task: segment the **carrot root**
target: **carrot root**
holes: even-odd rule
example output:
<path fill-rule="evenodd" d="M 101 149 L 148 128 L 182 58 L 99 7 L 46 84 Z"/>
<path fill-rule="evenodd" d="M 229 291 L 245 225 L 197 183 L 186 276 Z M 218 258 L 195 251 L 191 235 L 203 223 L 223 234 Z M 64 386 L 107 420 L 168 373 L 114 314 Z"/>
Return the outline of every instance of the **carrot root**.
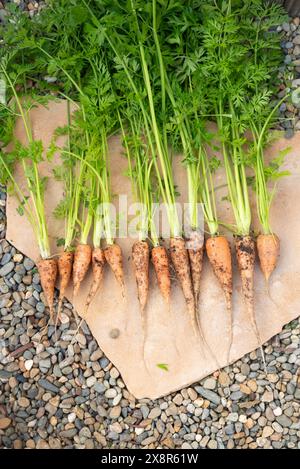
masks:
<path fill-rule="evenodd" d="M 137 287 L 139 303 L 142 314 L 146 306 L 148 296 L 149 288 L 149 244 L 145 241 L 138 241 L 133 244 L 132 249 L 132 259 L 134 268 Z"/>
<path fill-rule="evenodd" d="M 53 304 L 54 298 L 55 284 L 57 276 L 58 269 L 57 265 L 57 261 L 54 259 L 42 259 L 38 262 L 37 266 L 40 277 L 41 285 L 49 308 L 50 314 L 50 319 L 52 319 L 54 315 Z"/>
<path fill-rule="evenodd" d="M 73 270 L 73 280 L 74 288 L 73 293 L 75 297 L 77 295 L 81 284 L 89 268 L 91 261 L 92 253 L 92 249 L 90 245 L 84 244 L 80 244 L 76 246 L 74 257 Z"/>
<path fill-rule="evenodd" d="M 60 278 L 59 291 L 59 297 L 58 310 L 57 315 L 59 316 L 62 304 L 66 289 L 68 287 L 71 277 L 73 264 L 74 254 L 72 251 L 65 251 L 58 257 L 58 273 Z"/>
<path fill-rule="evenodd" d="M 152 248 L 151 255 L 152 262 L 155 270 L 159 288 L 163 298 L 167 305 L 169 306 L 170 304 L 171 282 L 170 279 L 169 262 L 168 255 L 165 247 L 161 246 L 156 246 Z"/>
<path fill-rule="evenodd" d="M 171 259 L 175 269 L 177 277 L 181 286 L 186 303 L 192 326 L 196 336 L 200 334 L 199 333 L 196 315 L 196 307 L 193 289 L 188 253 L 186 248 L 184 239 L 180 238 L 170 238 L 170 251 Z"/>
<path fill-rule="evenodd" d="M 123 266 L 122 253 L 121 247 L 117 244 L 113 244 L 107 246 L 104 251 L 105 258 L 107 262 L 112 270 L 117 281 L 121 289 L 122 296 L 125 297 L 125 286 Z"/>
<path fill-rule="evenodd" d="M 264 354 L 262 347 L 262 343 L 259 332 L 256 320 L 254 308 L 254 277 L 255 255 L 255 244 L 253 238 L 250 236 L 235 236 L 235 242 L 236 256 L 242 284 L 242 291 L 247 313 L 253 330 L 256 337 L 257 344 L 261 351 L 264 364 L 266 371 L 266 366 Z"/>
<path fill-rule="evenodd" d="M 92 268 L 93 278 L 89 293 L 86 300 L 85 307 L 85 313 L 86 313 L 97 292 L 100 287 L 103 277 L 104 268 L 105 264 L 105 258 L 104 251 L 99 247 L 93 249 L 92 254 Z"/>
<path fill-rule="evenodd" d="M 276 267 L 279 256 L 280 250 L 280 241 L 276 234 L 260 234 L 257 239 L 257 248 L 260 265 L 262 271 L 265 278 L 267 285 L 271 275 Z"/>
<path fill-rule="evenodd" d="M 201 283 L 201 276 L 203 264 L 204 245 L 203 242 L 203 235 L 200 231 L 193 230 L 190 234 L 187 243 L 188 253 L 189 257 L 192 280 L 195 300 L 197 307 L 199 300 L 200 291 Z"/>
<path fill-rule="evenodd" d="M 214 273 L 219 282 L 224 293 L 227 311 L 227 333 L 228 341 L 227 362 L 230 363 L 230 355 L 233 339 L 232 312 L 232 266 L 230 245 L 226 237 L 222 236 L 215 236 L 207 239 L 206 244 L 206 252 Z"/>

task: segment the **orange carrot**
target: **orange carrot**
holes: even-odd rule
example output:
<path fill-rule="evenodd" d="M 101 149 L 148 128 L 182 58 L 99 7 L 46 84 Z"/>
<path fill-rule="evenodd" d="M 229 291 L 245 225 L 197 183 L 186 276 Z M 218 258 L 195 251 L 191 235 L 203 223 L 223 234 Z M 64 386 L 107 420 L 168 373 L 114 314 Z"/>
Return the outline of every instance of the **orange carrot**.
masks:
<path fill-rule="evenodd" d="M 143 312 L 145 308 L 147 301 L 149 289 L 149 244 L 145 241 L 136 241 L 132 247 L 132 258 L 134 267 L 137 286 L 139 303 L 140 303 L 141 312 Z"/>
<path fill-rule="evenodd" d="M 265 359 L 260 336 L 255 316 L 254 305 L 254 277 L 255 255 L 255 244 L 253 238 L 250 236 L 236 236 L 235 239 L 236 256 L 242 284 L 242 291 L 247 313 L 254 332 L 256 337 L 258 347 L 260 347 L 265 368 L 266 369 Z"/>
<path fill-rule="evenodd" d="M 89 293 L 86 300 L 85 307 L 85 313 L 88 309 L 98 290 L 101 284 L 103 278 L 103 274 L 105 262 L 105 258 L 104 251 L 99 247 L 93 248 L 92 257 L 92 266 L 93 278 Z"/>
<path fill-rule="evenodd" d="M 38 270 L 40 277 L 41 284 L 45 297 L 49 307 L 50 315 L 50 319 L 52 319 L 54 314 L 53 305 L 55 285 L 56 280 L 57 276 L 57 261 L 54 259 L 42 259 L 37 263 Z"/>
<path fill-rule="evenodd" d="M 105 258 L 107 262 L 111 268 L 117 281 L 121 288 L 121 292 L 123 297 L 125 296 L 125 286 L 122 255 L 122 250 L 118 244 L 114 243 L 114 244 L 109 245 L 104 249 Z"/>
<path fill-rule="evenodd" d="M 231 256 L 230 245 L 226 237 L 222 236 L 216 236 L 206 239 L 206 250 L 208 258 L 215 274 L 224 292 L 227 308 L 230 313 L 232 308 L 232 265 Z"/>
<path fill-rule="evenodd" d="M 206 250 L 209 261 L 213 269 L 213 271 L 220 284 L 224 294 L 225 298 L 228 315 L 227 320 L 227 336 L 229 342 L 227 356 L 227 361 L 229 364 L 230 358 L 230 354 L 233 338 L 232 315 L 232 266 L 230 245 L 226 237 L 222 236 L 214 236 L 206 239 Z"/>
<path fill-rule="evenodd" d="M 200 232 L 193 230 L 190 234 L 188 240 L 188 252 L 190 264 L 194 294 L 196 304 L 196 308 L 199 300 L 201 280 L 201 276 L 203 264 L 203 255 L 204 251 L 203 236 Z"/>
<path fill-rule="evenodd" d="M 152 248 L 151 255 L 152 262 L 155 270 L 159 288 L 163 298 L 168 306 L 170 303 L 171 281 L 170 278 L 169 264 L 168 255 L 165 247 L 161 246 L 156 246 Z"/>
<path fill-rule="evenodd" d="M 91 262 L 92 250 L 91 246 L 84 244 L 78 244 L 75 250 L 73 268 L 73 278 L 74 289 L 73 291 L 75 297 L 79 290 L 81 284 L 89 268 Z"/>
<path fill-rule="evenodd" d="M 273 271 L 275 270 L 279 256 L 280 250 L 280 241 L 276 234 L 260 234 L 257 239 L 257 248 L 260 264 L 261 269 L 265 278 L 267 284 Z"/>
<path fill-rule="evenodd" d="M 186 303 L 188 312 L 194 331 L 197 336 L 199 332 L 198 329 L 196 314 L 196 307 L 191 276 L 188 253 L 186 248 L 184 239 L 177 237 L 179 238 L 170 238 L 170 253 L 172 262 L 174 266 L 177 277 L 181 286 Z"/>
<path fill-rule="evenodd" d="M 62 304 L 66 289 L 70 281 L 72 272 L 73 261 L 74 255 L 72 251 L 65 251 L 58 257 L 58 271 L 60 279 L 59 292 L 60 290 L 59 296 L 58 309 L 57 316 L 59 316 Z"/>

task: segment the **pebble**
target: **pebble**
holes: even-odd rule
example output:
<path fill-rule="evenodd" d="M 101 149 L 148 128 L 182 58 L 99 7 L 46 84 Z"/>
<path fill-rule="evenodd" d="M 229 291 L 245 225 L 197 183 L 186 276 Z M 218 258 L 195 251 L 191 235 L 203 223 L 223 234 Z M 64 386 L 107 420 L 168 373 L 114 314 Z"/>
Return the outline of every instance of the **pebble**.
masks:
<path fill-rule="evenodd" d="M 213 449 L 217 449 L 218 447 L 217 441 L 212 439 L 210 441 L 209 439 L 208 445 L 207 443 L 208 448 Z"/>
<path fill-rule="evenodd" d="M 273 422 L 272 424 L 272 428 L 273 428 L 275 432 L 280 433 L 284 432 L 283 431 L 283 428 L 281 426 L 278 422 Z"/>
<path fill-rule="evenodd" d="M 33 261 L 30 259 L 26 257 L 25 258 L 23 262 L 24 268 L 25 266 L 26 271 L 29 271 L 33 269 L 35 265 Z"/>
<path fill-rule="evenodd" d="M 11 419 L 6 417 L 2 417 L 4 418 L 0 418 L 0 430 L 4 430 L 8 428 L 11 424 Z"/>
<path fill-rule="evenodd" d="M 250 367 L 247 363 L 243 363 L 241 366 L 241 374 L 245 376 L 248 376 L 250 372 Z"/>
<path fill-rule="evenodd" d="M 277 408 L 273 409 L 273 414 L 277 417 L 282 415 L 282 409 L 279 407 L 275 407 Z"/>
<path fill-rule="evenodd" d="M 29 407 L 30 403 L 30 401 L 25 397 L 20 397 L 18 400 L 18 404 L 20 407 L 24 407 L 25 408 Z"/>
<path fill-rule="evenodd" d="M 274 429 L 273 428 L 269 426 L 265 426 L 263 429 L 262 436 L 263 438 L 267 438 L 271 436 L 274 432 Z"/>
<path fill-rule="evenodd" d="M 273 392 L 271 391 L 264 391 L 266 392 L 262 395 L 262 399 L 261 397 L 262 402 L 272 402 L 273 400 Z"/>
<path fill-rule="evenodd" d="M 107 389 L 105 392 L 105 397 L 109 398 L 110 399 L 116 397 L 117 393 L 117 391 L 113 388 L 109 388 L 111 389 Z"/>
<path fill-rule="evenodd" d="M 94 385 L 94 389 L 97 393 L 102 394 L 106 391 L 106 388 L 103 383 L 99 382 L 96 382 Z"/>
<path fill-rule="evenodd" d="M 111 410 L 109 414 L 109 417 L 113 419 L 116 419 L 120 417 L 121 413 L 121 406 L 114 406 Z"/>
<path fill-rule="evenodd" d="M 73 412 L 69 414 L 68 414 L 67 418 L 69 423 L 73 423 L 74 422 L 76 418 L 76 414 Z"/>
<path fill-rule="evenodd" d="M 50 382 L 46 379 L 40 379 L 38 382 L 39 386 L 40 386 L 45 389 L 51 392 L 56 393 L 59 391 L 59 388 Z"/>
<path fill-rule="evenodd" d="M 148 416 L 149 419 L 152 420 L 160 416 L 161 414 L 161 409 L 158 407 L 154 407 L 156 408 L 153 408 L 150 412 Z"/>
<path fill-rule="evenodd" d="M 29 359 L 30 360 L 26 360 L 24 364 L 26 370 L 29 371 L 32 369 L 33 364 L 33 360 Z"/>
<path fill-rule="evenodd" d="M 216 380 L 213 378 L 209 378 L 204 381 L 203 387 L 210 390 L 214 390 L 216 386 Z"/>
<path fill-rule="evenodd" d="M 8 275 L 9 273 L 13 271 L 14 267 L 14 263 L 12 262 L 7 262 L 0 270 L 0 277 L 4 277 Z"/>
<path fill-rule="evenodd" d="M 230 383 L 230 379 L 227 373 L 223 371 L 221 371 L 218 378 L 219 382 L 221 386 L 228 386 Z"/>
<path fill-rule="evenodd" d="M 92 375 L 93 376 L 88 377 L 86 381 L 86 383 L 88 387 L 92 387 L 96 382 L 96 377 Z"/>
<path fill-rule="evenodd" d="M 173 402 L 177 405 L 180 406 L 182 404 L 183 400 L 183 398 L 181 394 L 175 394 L 177 395 L 173 398 Z"/>
<path fill-rule="evenodd" d="M 211 402 L 217 405 L 219 405 L 221 400 L 220 396 L 214 392 L 210 390 L 208 390 L 200 386 L 196 386 L 195 388 L 198 393 L 199 394 L 206 399 L 207 399 Z"/>
<path fill-rule="evenodd" d="M 287 416 L 285 414 L 281 414 L 283 415 L 277 417 L 276 420 L 282 427 L 290 427 L 292 423 L 291 419 Z"/>

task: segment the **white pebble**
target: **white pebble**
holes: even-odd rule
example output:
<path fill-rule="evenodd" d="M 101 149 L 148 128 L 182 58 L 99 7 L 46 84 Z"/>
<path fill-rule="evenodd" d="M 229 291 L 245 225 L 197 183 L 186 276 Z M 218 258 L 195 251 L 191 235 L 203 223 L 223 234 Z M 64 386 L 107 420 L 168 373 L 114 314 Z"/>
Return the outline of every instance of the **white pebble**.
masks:
<path fill-rule="evenodd" d="M 33 360 L 29 359 L 25 361 L 24 365 L 26 370 L 29 371 L 30 371 L 33 365 Z"/>
<path fill-rule="evenodd" d="M 87 378 L 86 383 L 88 387 L 92 387 L 96 382 L 96 378 L 95 376 L 91 376 Z"/>
<path fill-rule="evenodd" d="M 113 388 L 109 388 L 105 393 L 105 397 L 110 398 L 115 398 L 117 394 L 117 391 Z"/>
<path fill-rule="evenodd" d="M 74 422 L 76 418 L 76 414 L 73 412 L 69 414 L 68 415 L 68 421 L 69 423 L 73 423 Z"/>
<path fill-rule="evenodd" d="M 118 394 L 113 400 L 113 401 L 112 405 L 115 406 L 117 406 L 121 400 L 122 398 L 122 394 Z"/>
<path fill-rule="evenodd" d="M 141 428 L 136 427 L 135 430 L 136 435 L 139 435 L 143 433 L 145 431 L 143 430 L 145 429 Z"/>
<path fill-rule="evenodd" d="M 282 415 L 282 409 L 280 407 L 276 407 L 273 411 L 273 412 L 275 416 L 279 416 Z"/>

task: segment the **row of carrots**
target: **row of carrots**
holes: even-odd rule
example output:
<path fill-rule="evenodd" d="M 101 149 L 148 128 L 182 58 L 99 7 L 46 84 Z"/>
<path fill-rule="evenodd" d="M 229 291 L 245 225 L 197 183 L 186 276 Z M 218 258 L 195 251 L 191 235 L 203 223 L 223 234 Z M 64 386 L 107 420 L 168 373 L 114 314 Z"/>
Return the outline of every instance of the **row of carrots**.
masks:
<path fill-rule="evenodd" d="M 193 239 L 193 247 L 186 249 L 186 242 L 191 241 L 178 237 L 170 239 L 169 256 L 166 248 L 162 245 L 151 249 L 147 241 L 136 241 L 132 247 L 132 261 L 141 311 L 143 314 L 146 307 L 149 291 L 149 263 L 150 257 L 155 270 L 159 289 L 167 307 L 169 307 L 171 291 L 170 259 L 173 265 L 185 299 L 188 312 L 195 331 L 197 334 L 198 322 L 197 312 L 199 296 L 201 288 L 201 275 L 203 262 L 204 246 L 202 236 L 198 233 L 197 239 Z M 57 260 L 53 258 L 41 260 L 38 265 L 42 285 L 51 313 L 53 313 L 53 303 L 56 278 L 59 274 L 59 294 L 58 315 L 60 311 L 66 289 L 72 278 L 74 297 L 78 294 L 82 282 L 91 266 L 92 270 L 92 281 L 85 305 L 86 312 L 100 287 L 106 263 L 110 266 L 119 285 L 123 296 L 125 296 L 125 285 L 121 247 L 115 243 L 105 248 L 93 248 L 88 244 L 78 244 L 74 251 L 63 252 Z M 261 270 L 267 283 L 276 266 L 279 255 L 280 245 L 279 239 L 275 234 L 269 235 L 260 234 L 255 241 L 251 236 L 238 236 L 234 238 L 237 263 L 241 278 L 243 295 L 248 314 L 260 346 L 260 340 L 254 312 L 254 289 L 253 285 L 256 247 L 258 253 Z M 205 249 L 214 273 L 223 290 L 227 306 L 230 336 L 230 348 L 232 340 L 231 313 L 232 307 L 232 264 L 230 244 L 225 236 L 208 237 L 205 242 Z"/>

